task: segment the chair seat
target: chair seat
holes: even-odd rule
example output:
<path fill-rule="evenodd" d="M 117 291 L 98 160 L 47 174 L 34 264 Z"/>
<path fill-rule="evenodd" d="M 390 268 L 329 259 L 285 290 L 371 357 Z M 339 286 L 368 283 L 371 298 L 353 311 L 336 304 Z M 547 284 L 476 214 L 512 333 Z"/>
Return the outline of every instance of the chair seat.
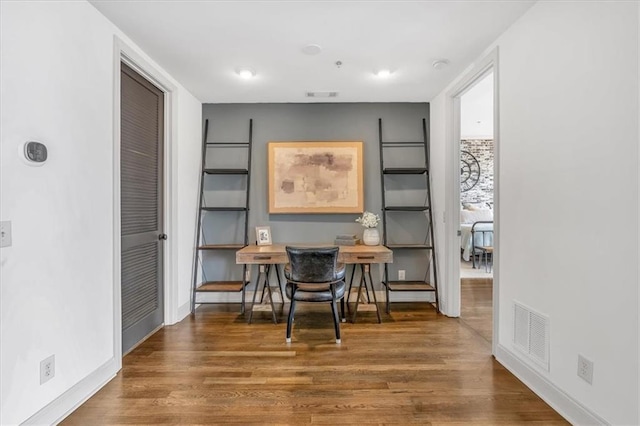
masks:
<path fill-rule="evenodd" d="M 303 284 L 297 284 L 298 289 L 295 293 L 295 301 L 312 302 L 331 302 L 333 298 L 331 291 L 328 286 L 321 289 L 316 289 L 318 285 L 306 286 Z M 335 285 L 336 289 L 336 299 L 340 299 L 345 295 L 346 285 L 344 281 L 340 281 Z M 289 299 L 292 299 L 293 288 L 294 284 L 287 282 L 285 290 L 286 294 Z"/>
<path fill-rule="evenodd" d="M 339 262 L 336 266 L 335 272 L 336 276 L 335 279 L 338 280 L 342 280 L 345 278 L 346 272 L 346 265 Z M 289 280 L 291 279 L 291 266 L 288 262 L 284 267 L 284 274 L 286 279 Z"/>

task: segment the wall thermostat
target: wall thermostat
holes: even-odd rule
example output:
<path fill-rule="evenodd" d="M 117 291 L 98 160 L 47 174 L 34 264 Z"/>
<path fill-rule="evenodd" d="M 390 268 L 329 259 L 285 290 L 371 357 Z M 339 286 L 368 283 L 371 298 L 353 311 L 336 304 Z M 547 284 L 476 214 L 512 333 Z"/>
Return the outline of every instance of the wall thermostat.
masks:
<path fill-rule="evenodd" d="M 29 165 L 41 166 L 46 162 L 48 155 L 47 147 L 42 143 L 35 141 L 28 141 L 24 143 L 22 153 L 24 157 Z"/>

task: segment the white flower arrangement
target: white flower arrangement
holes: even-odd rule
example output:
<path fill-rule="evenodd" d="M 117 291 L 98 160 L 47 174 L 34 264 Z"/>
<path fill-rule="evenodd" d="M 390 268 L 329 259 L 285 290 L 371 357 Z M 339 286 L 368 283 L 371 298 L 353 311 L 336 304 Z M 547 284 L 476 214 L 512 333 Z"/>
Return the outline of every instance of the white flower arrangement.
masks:
<path fill-rule="evenodd" d="M 363 227 L 368 228 L 376 228 L 380 220 L 380 216 L 371 212 L 367 211 L 365 211 L 362 216 L 356 219 L 355 221 L 361 224 Z"/>

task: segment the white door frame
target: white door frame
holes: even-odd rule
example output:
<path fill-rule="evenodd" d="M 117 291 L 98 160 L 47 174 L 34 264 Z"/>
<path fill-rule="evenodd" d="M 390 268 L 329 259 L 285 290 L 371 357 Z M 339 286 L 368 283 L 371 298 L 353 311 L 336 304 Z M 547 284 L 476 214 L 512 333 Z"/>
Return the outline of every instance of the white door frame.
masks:
<path fill-rule="evenodd" d="M 114 357 L 119 371 L 122 367 L 122 329 L 121 306 L 121 228 L 120 215 L 121 211 L 120 190 L 120 125 L 121 103 L 120 63 L 124 62 L 163 91 L 165 95 L 164 138 L 164 232 L 169 236 L 165 242 L 163 259 L 164 269 L 164 324 L 174 324 L 177 320 L 177 270 L 175 260 L 177 236 L 176 207 L 173 201 L 173 194 L 177 194 L 176 181 L 173 177 L 177 175 L 177 162 L 172 154 L 173 141 L 177 141 L 177 115 L 176 86 L 172 83 L 155 67 L 117 36 L 114 36 L 113 136 L 114 140 L 113 149 L 113 204 L 114 208 L 113 245 L 113 289 Z"/>
<path fill-rule="evenodd" d="M 495 355 L 498 341 L 499 296 L 499 252 L 499 176 L 499 81 L 498 48 L 496 47 L 471 68 L 445 96 L 445 157 L 446 161 L 445 180 L 445 209 L 446 213 L 445 228 L 445 277 L 445 291 L 446 311 L 449 316 L 460 317 L 460 237 L 458 233 L 460 229 L 460 133 L 460 98 L 465 93 L 487 74 L 493 72 L 494 93 L 493 97 L 494 121 L 494 240 L 495 254 L 493 270 L 493 330 L 492 351 Z"/>

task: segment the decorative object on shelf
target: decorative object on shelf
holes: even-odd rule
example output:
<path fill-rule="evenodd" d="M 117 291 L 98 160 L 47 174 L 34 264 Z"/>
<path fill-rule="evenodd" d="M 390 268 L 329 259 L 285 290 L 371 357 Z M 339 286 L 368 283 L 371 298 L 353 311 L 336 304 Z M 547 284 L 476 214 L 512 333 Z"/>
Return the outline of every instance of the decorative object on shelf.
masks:
<path fill-rule="evenodd" d="M 469 151 L 461 151 L 460 155 L 461 165 L 461 174 L 460 178 L 461 192 L 465 192 L 470 190 L 478 183 L 481 173 L 479 162 Z"/>
<path fill-rule="evenodd" d="M 362 216 L 354 220 L 359 223 L 366 228 L 363 234 L 362 240 L 365 245 L 378 245 L 380 242 L 380 235 L 378 231 L 377 226 L 380 221 L 380 216 L 369 211 L 365 211 Z"/>
<path fill-rule="evenodd" d="M 356 219 L 355 221 L 361 224 L 363 227 L 368 228 L 376 228 L 378 225 L 380 221 L 380 216 L 371 212 L 367 211 L 365 211 L 362 216 Z"/>
<path fill-rule="evenodd" d="M 360 241 L 356 236 L 355 234 L 340 234 L 335 237 L 334 244 L 336 245 L 340 245 L 353 246 L 359 243 Z"/>
<path fill-rule="evenodd" d="M 271 245 L 272 243 L 271 231 L 269 226 L 257 226 L 256 229 L 256 244 L 259 245 Z"/>
<path fill-rule="evenodd" d="M 379 245 L 380 241 L 380 236 L 379 232 L 377 228 L 368 228 L 364 230 L 362 239 L 364 244 L 367 245 L 372 246 Z"/>
<path fill-rule="evenodd" d="M 359 141 L 342 142 L 332 141 L 309 141 L 305 142 L 268 142 L 269 213 L 359 213 L 364 210 L 363 193 L 363 142 Z"/>

